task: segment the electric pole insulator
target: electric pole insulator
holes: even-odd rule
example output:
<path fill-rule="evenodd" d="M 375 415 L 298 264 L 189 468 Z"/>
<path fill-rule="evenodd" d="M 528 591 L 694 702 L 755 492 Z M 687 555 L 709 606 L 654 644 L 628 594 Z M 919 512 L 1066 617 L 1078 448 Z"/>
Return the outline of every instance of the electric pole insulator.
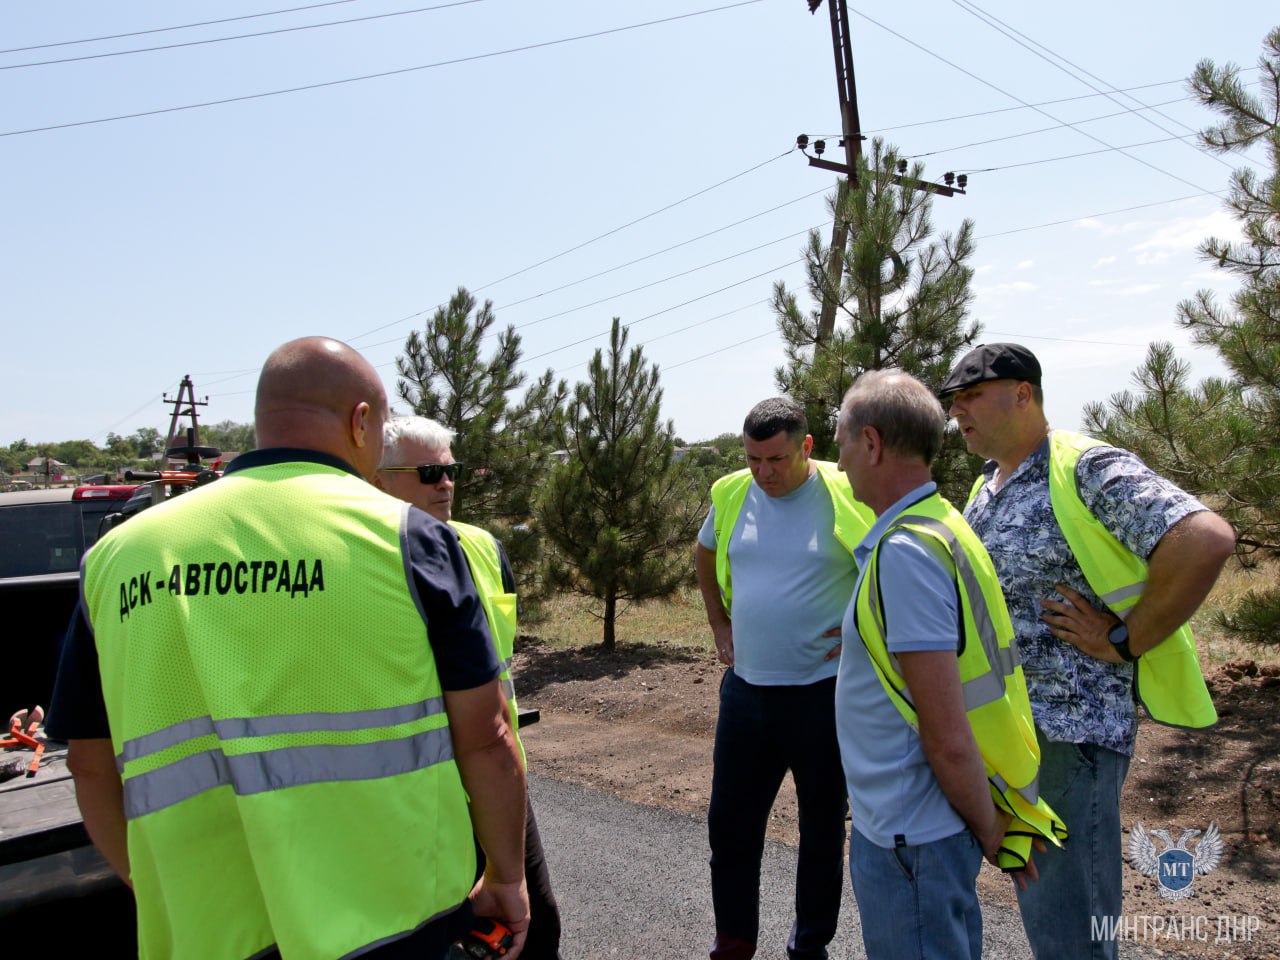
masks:
<path fill-rule="evenodd" d="M 802 151 L 806 149 L 809 143 L 808 135 L 802 134 L 797 136 L 796 142 L 797 147 Z"/>
<path fill-rule="evenodd" d="M 954 185 L 956 177 L 953 171 L 947 171 L 944 175 L 944 181 L 947 186 L 951 186 Z"/>
<path fill-rule="evenodd" d="M 967 174 L 962 173 L 957 176 L 957 183 L 960 189 L 964 189 L 967 187 L 968 179 Z"/>
<path fill-rule="evenodd" d="M 818 139 L 813 142 L 813 147 L 815 152 L 819 157 L 824 153 L 826 145 L 825 140 Z"/>

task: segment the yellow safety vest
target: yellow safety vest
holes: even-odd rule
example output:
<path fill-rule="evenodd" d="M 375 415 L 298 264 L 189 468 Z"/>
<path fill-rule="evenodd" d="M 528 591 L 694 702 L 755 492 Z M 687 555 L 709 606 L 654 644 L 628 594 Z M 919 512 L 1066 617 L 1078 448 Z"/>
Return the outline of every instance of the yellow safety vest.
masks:
<path fill-rule="evenodd" d="M 1103 443 L 1087 436 L 1055 430 L 1050 434 L 1050 495 L 1055 517 L 1090 587 L 1115 615 L 1124 620 L 1142 596 L 1147 580 L 1148 563 L 1125 548 L 1090 512 L 1079 495 L 1076 479 L 1076 466 L 1082 451 Z M 1154 720 L 1174 726 L 1202 728 L 1214 725 L 1218 718 L 1200 667 L 1194 637 L 1188 624 L 1181 625 L 1176 632 L 1140 656 L 1134 665 L 1134 686 L 1136 694 Z"/>
<path fill-rule="evenodd" d="M 1147 583 L 1147 562 L 1129 551 L 1088 509 L 1079 494 L 1076 473 L 1079 458 L 1086 449 L 1106 445 L 1091 437 L 1054 429 L 1049 436 L 1049 494 L 1055 518 L 1091 590 L 1123 621 L 1140 599 Z M 1153 720 L 1172 726 L 1199 728 L 1214 726 L 1218 717 L 1201 670 L 1194 637 L 1188 624 L 1184 624 L 1169 637 L 1140 656 L 1134 664 L 1134 690 Z M 969 498 L 971 502 L 986 479 L 979 475 Z"/>
<path fill-rule="evenodd" d="M 1006 832 L 998 857 L 1001 869 L 1016 870 L 1025 867 L 1035 836 L 1060 846 L 1067 836 L 1065 825 L 1038 792 L 1040 754 L 1024 678 L 1012 641 L 1013 629 L 991 559 L 982 544 L 960 514 L 945 500 L 934 494 L 909 507 L 892 522 L 871 552 L 855 601 L 856 626 L 885 691 L 906 722 L 918 731 L 918 717 L 895 657 L 887 649 L 885 619 L 880 604 L 879 551 L 891 531 L 908 529 L 930 548 L 956 580 L 964 633 L 958 651 L 958 664 L 966 713 L 984 763 L 994 803 L 1014 818 Z"/>
<path fill-rule="evenodd" d="M 143 958 L 191 957 L 241 960 L 276 945 L 284 956 L 301 960 L 330 960 L 410 932 L 464 902 L 474 880 L 475 854 L 468 805 L 453 755 L 441 684 L 402 554 L 401 535 L 408 508 L 337 466 L 295 460 L 250 467 L 138 517 L 99 542 L 85 559 L 83 590 L 97 645 L 106 711 L 122 780 L 130 865 L 138 909 L 139 949 Z"/>
<path fill-rule="evenodd" d="M 726 612 L 731 613 L 732 581 L 728 552 L 731 537 L 752 481 L 750 470 L 744 469 L 719 478 L 710 489 L 714 513 L 713 527 L 716 544 L 716 575 Z M 855 499 L 846 477 L 833 462 L 809 460 L 817 469 L 834 505 L 834 536 L 850 556 L 876 520 L 870 508 Z"/>
<path fill-rule="evenodd" d="M 479 527 L 452 520 L 448 523 L 457 533 L 483 605 L 501 670 L 500 685 L 509 705 L 512 729 L 518 733 L 518 710 L 511 670 L 515 638 L 517 634 L 517 594 L 507 592 L 503 583 L 501 563 L 496 540 L 490 533 Z M 525 750 L 520 743 L 522 757 Z"/>

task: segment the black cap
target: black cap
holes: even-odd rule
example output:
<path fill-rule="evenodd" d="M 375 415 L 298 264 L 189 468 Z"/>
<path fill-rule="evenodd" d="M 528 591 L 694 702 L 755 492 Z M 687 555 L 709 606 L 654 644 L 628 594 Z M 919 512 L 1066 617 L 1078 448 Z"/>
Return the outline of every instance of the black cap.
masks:
<path fill-rule="evenodd" d="M 946 395 L 983 382 L 1002 379 L 1011 379 L 1029 382 L 1036 386 L 1041 386 L 1041 368 L 1037 359 L 1031 351 L 1022 345 L 1010 343 L 983 344 L 969 352 L 956 364 L 947 380 L 940 389 L 940 395 Z"/>

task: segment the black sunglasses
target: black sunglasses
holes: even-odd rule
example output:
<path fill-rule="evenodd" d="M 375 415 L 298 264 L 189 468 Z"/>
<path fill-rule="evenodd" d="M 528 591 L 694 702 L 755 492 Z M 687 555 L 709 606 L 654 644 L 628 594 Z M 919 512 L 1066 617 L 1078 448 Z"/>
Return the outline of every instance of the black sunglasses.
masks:
<path fill-rule="evenodd" d="M 423 464 L 415 466 L 391 467 L 384 467 L 378 468 L 384 472 L 417 472 L 421 484 L 432 485 L 439 483 L 442 478 L 447 477 L 451 482 L 455 482 L 459 476 L 463 467 L 462 463 L 456 462 L 449 464 Z"/>

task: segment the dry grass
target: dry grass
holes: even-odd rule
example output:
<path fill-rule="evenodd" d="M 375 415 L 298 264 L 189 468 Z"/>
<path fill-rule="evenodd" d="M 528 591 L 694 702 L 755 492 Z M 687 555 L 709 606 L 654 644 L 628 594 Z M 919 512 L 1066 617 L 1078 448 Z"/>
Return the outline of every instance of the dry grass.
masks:
<path fill-rule="evenodd" d="M 1255 588 L 1274 584 L 1280 573 L 1280 561 L 1263 561 L 1248 569 L 1232 558 L 1228 563 L 1208 599 L 1192 620 L 1202 663 L 1208 670 L 1233 659 L 1250 659 L 1262 663 L 1280 663 L 1280 642 L 1267 647 L 1248 643 L 1226 635 L 1214 621 L 1214 614 L 1224 612 L 1235 606 L 1241 598 Z"/>
<path fill-rule="evenodd" d="M 695 588 L 683 588 L 670 599 L 619 605 L 622 612 L 614 624 L 618 643 L 666 642 L 673 645 L 713 653 L 714 647 L 700 595 Z M 522 631 L 537 637 L 553 648 L 575 648 L 601 643 L 603 627 L 599 615 L 603 610 L 603 602 L 571 594 L 560 594 L 542 603 L 535 622 L 522 625 Z"/>
<path fill-rule="evenodd" d="M 1280 644 L 1268 648 L 1249 644 L 1225 635 L 1214 622 L 1214 613 L 1232 607 L 1253 588 L 1275 582 L 1280 573 L 1280 562 L 1264 562 L 1248 570 L 1233 559 L 1227 566 L 1205 605 L 1192 620 L 1203 665 L 1208 671 L 1230 660 L 1251 659 L 1261 663 L 1280 663 Z M 622 643 L 664 642 L 713 654 L 714 650 L 700 595 L 695 588 L 684 588 L 670 599 L 625 605 L 616 623 L 617 640 Z M 523 630 L 554 648 L 578 648 L 602 642 L 601 601 L 564 593 L 542 603 L 535 618 L 522 625 Z"/>

